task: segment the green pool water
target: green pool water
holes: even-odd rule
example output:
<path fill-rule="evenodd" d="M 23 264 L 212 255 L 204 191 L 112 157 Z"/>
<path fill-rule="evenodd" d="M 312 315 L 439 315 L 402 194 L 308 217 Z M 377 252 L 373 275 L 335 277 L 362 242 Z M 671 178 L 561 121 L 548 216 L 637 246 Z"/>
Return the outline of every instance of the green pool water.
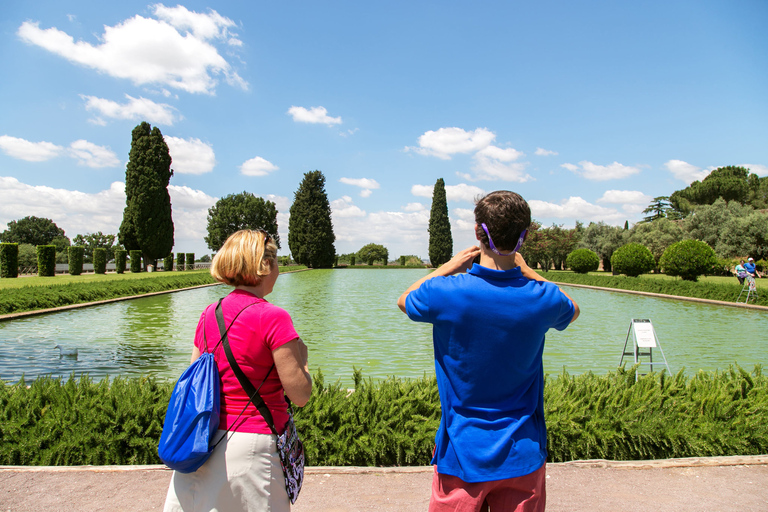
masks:
<path fill-rule="evenodd" d="M 40 375 L 66 376 L 88 374 L 97 381 L 106 376 L 153 375 L 163 379 L 176 379 L 189 362 L 195 326 L 203 307 L 229 292 L 229 287 L 217 286 L 91 307 L 0 323 L 0 378 L 6 381 L 31 380 Z M 344 270 L 316 270 L 281 275 L 268 300 L 290 311 L 297 330 L 309 347 L 311 372 L 321 368 L 327 381 L 351 383 L 353 367 L 362 369 L 365 376 L 377 379 L 393 375 L 410 378 L 434 374 L 430 325 L 412 323 L 396 306 L 397 297 L 412 283 L 428 272 L 423 269 L 402 270 L 350 269 Z M 549 331 L 544 354 L 545 373 L 558 374 L 565 368 L 569 373 L 605 373 L 617 368 L 631 318 L 651 318 L 672 372 L 723 369 L 735 362 L 748 369 L 766 360 L 768 316 L 765 312 L 570 287 L 566 291 L 581 305 L 581 317 L 564 332 Z M 55 344 L 78 349 L 77 358 L 61 358 Z"/>

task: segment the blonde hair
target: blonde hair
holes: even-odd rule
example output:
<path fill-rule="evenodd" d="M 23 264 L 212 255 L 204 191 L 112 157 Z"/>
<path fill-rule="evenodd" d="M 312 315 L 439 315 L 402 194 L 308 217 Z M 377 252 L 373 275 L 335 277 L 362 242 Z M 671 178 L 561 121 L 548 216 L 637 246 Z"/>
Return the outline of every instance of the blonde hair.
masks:
<path fill-rule="evenodd" d="M 277 247 L 271 236 L 263 230 L 240 230 L 230 236 L 213 258 L 210 273 L 217 281 L 233 286 L 258 286 L 261 282 L 261 276 L 269 274 L 271 270 L 271 265 L 276 264 Z"/>

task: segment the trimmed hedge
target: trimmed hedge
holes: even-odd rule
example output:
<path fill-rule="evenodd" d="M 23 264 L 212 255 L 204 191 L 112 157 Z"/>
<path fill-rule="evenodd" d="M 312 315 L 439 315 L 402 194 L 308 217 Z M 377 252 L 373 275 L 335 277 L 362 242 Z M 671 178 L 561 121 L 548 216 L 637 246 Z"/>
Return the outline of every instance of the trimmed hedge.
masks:
<path fill-rule="evenodd" d="M 577 284 L 600 287 L 662 294 L 686 297 L 735 302 L 742 288 L 734 276 L 732 284 L 726 284 L 702 282 L 695 282 L 672 279 L 644 278 L 637 279 L 621 276 L 576 274 L 571 272 L 548 272 L 545 277 L 550 281 L 567 284 Z M 755 304 L 768 306 L 768 296 L 761 293 Z"/>
<path fill-rule="evenodd" d="M 195 257 L 194 253 L 186 253 L 185 257 L 186 261 L 186 269 L 189 270 L 194 270 Z"/>
<path fill-rule="evenodd" d="M 55 276 L 55 270 L 56 262 L 55 264 L 56 247 L 53 245 L 37 245 L 38 276 L 43 277 L 51 277 Z"/>
<path fill-rule="evenodd" d="M 611 266 L 614 272 L 618 274 L 624 274 L 630 277 L 636 277 L 642 274 L 647 273 L 655 268 L 656 263 L 652 253 L 647 247 L 637 243 L 631 243 L 618 248 L 611 257 Z"/>
<path fill-rule="evenodd" d="M 712 273 L 713 269 L 718 263 L 718 261 L 714 251 L 706 242 L 690 239 L 674 243 L 667 248 L 662 255 L 659 261 L 659 267 L 665 274 L 673 276 L 680 276 L 683 280 L 692 281 L 697 281 L 699 276 Z"/>
<path fill-rule="evenodd" d="M 765 454 L 768 450 L 768 380 L 757 366 L 752 374 L 738 367 L 721 372 L 699 372 L 689 378 L 681 372 L 674 375 L 650 374 L 636 381 L 633 367 L 600 376 L 589 373 L 573 377 L 564 372 L 555 379 L 546 378 L 544 396 L 550 462 L 586 459 L 637 460 L 660 458 Z M 173 383 L 148 378 L 103 380 L 96 383 L 85 377 L 64 382 L 41 376 L 28 389 L 24 382 L 0 385 L 0 465 L 45 465 L 158 464 L 157 445 Z M 338 382 L 326 386 L 321 373 L 315 374 L 312 398 L 304 408 L 296 408 L 296 424 L 305 445 L 308 465 L 360 466 L 429 465 L 434 445 L 434 435 L 441 418 L 436 378 L 402 379 L 394 377 L 375 383 L 354 371 L 355 390 L 351 393 Z"/>
<path fill-rule="evenodd" d="M 68 246 L 68 271 L 70 275 L 81 275 L 83 270 L 84 254 L 84 247 L 80 246 Z"/>
<path fill-rule="evenodd" d="M 575 272 L 583 274 L 597 270 L 599 266 L 600 260 L 596 253 L 586 248 L 573 250 L 566 258 L 566 266 Z"/>
<path fill-rule="evenodd" d="M 17 243 L 0 243 L 0 278 L 18 278 L 18 256 L 19 248 Z"/>
<path fill-rule="evenodd" d="M 114 250 L 115 258 L 116 273 L 121 274 L 125 273 L 126 267 L 126 259 L 127 251 L 122 249 Z"/>
<path fill-rule="evenodd" d="M 179 251 L 176 256 L 176 269 L 177 271 L 181 271 L 185 270 L 185 253 L 180 253 Z"/>
<path fill-rule="evenodd" d="M 106 248 L 101 248 L 94 248 L 93 254 L 94 268 L 94 274 L 106 274 L 107 252 Z"/>
<path fill-rule="evenodd" d="M 173 270 L 174 258 L 174 254 L 171 252 L 169 255 L 164 258 L 163 263 L 163 270 L 166 271 L 171 271 Z"/>
<path fill-rule="evenodd" d="M 195 272 L 188 275 L 161 275 L 139 279 L 126 278 L 91 282 L 71 282 L 67 284 L 52 284 L 48 286 L 26 286 L 18 288 L 4 288 L 0 294 L 0 315 L 18 312 L 46 309 L 74 304 L 84 303 L 143 294 L 147 293 L 191 287 L 216 282 L 208 272 Z"/>
<path fill-rule="evenodd" d="M 130 250 L 130 273 L 139 273 L 143 270 L 142 263 L 142 252 L 139 250 Z"/>

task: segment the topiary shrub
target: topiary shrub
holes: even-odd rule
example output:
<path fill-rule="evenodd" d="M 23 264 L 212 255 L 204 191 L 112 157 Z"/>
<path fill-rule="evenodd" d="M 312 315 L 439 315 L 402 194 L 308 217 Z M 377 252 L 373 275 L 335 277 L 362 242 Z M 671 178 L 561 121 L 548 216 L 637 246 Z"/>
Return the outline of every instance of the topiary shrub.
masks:
<path fill-rule="evenodd" d="M 127 251 L 122 249 L 118 249 L 114 251 L 116 272 L 119 274 L 124 274 L 126 267 L 126 261 Z"/>
<path fill-rule="evenodd" d="M 185 260 L 186 258 L 186 269 L 189 270 L 194 270 L 194 267 L 195 257 L 194 253 L 186 253 Z"/>
<path fill-rule="evenodd" d="M 69 246 L 68 249 L 68 271 L 70 275 L 81 275 L 83 270 L 84 252 L 84 246 Z"/>
<path fill-rule="evenodd" d="M 17 243 L 0 243 L 0 278 L 14 278 L 18 277 L 18 259 L 19 247 Z"/>
<path fill-rule="evenodd" d="M 140 273 L 142 270 L 142 250 L 130 250 L 130 269 L 131 273 Z"/>
<path fill-rule="evenodd" d="M 173 271 L 174 255 L 171 251 L 171 253 L 163 259 L 163 270 L 166 271 Z"/>
<path fill-rule="evenodd" d="M 94 268 L 94 274 L 106 274 L 107 252 L 106 248 L 100 247 L 102 248 L 94 248 L 93 254 Z"/>
<path fill-rule="evenodd" d="M 55 276 L 55 265 L 56 247 L 53 245 L 37 245 L 38 276 L 43 277 L 50 277 Z"/>
<path fill-rule="evenodd" d="M 176 256 L 176 269 L 177 271 L 181 271 L 185 270 L 185 253 L 178 252 Z"/>
<path fill-rule="evenodd" d="M 635 277 L 648 272 L 655 268 L 656 263 L 652 253 L 647 247 L 637 243 L 630 243 L 621 247 L 614 252 L 611 258 L 611 265 L 614 272 L 618 274 L 624 274 L 630 277 Z"/>
<path fill-rule="evenodd" d="M 714 250 L 705 242 L 697 240 L 684 240 L 671 245 L 665 250 L 660 259 L 659 264 L 661 269 L 666 275 L 679 276 L 684 280 L 691 281 L 697 281 L 699 276 L 704 274 L 711 273 L 718 262 Z"/>
<path fill-rule="evenodd" d="M 586 248 L 573 250 L 566 258 L 566 266 L 575 272 L 584 274 L 597 270 L 599 266 L 599 258 L 596 253 Z"/>
<path fill-rule="evenodd" d="M 350 258 L 350 266 L 355 266 L 356 262 L 356 257 L 355 255 L 351 255 Z"/>

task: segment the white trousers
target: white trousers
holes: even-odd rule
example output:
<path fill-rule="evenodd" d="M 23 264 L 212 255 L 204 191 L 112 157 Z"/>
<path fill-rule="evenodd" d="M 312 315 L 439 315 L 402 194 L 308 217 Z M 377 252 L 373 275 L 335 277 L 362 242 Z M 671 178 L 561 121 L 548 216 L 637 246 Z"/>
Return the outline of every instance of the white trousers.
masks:
<path fill-rule="evenodd" d="M 164 512 L 232 512 L 239 511 L 290 512 L 290 502 L 286 492 L 284 478 L 276 447 L 275 435 L 234 432 L 226 432 L 219 429 L 215 440 L 226 434 L 226 438 L 215 448 L 210 457 L 196 472 L 184 474 L 174 471 L 166 498 Z"/>

